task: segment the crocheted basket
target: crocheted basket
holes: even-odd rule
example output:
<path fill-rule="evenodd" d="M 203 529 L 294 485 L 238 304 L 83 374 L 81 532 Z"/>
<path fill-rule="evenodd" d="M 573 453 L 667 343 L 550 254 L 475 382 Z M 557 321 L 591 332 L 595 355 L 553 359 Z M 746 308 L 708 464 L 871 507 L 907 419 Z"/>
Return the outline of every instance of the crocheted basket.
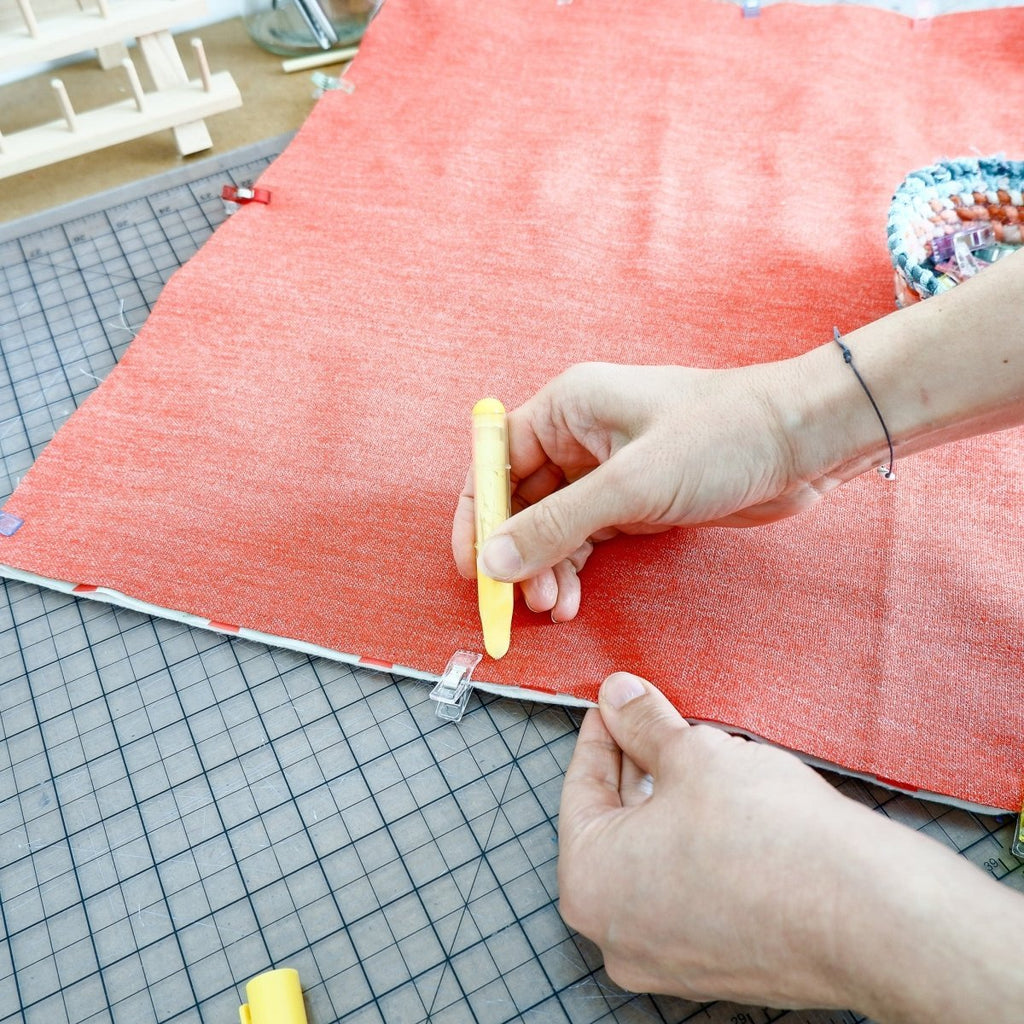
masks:
<path fill-rule="evenodd" d="M 1012 249 L 1024 243 L 1024 162 L 993 158 L 945 160 L 909 174 L 896 191 L 890 207 L 887 229 L 888 246 L 895 271 L 896 302 L 900 307 L 949 289 Z"/>

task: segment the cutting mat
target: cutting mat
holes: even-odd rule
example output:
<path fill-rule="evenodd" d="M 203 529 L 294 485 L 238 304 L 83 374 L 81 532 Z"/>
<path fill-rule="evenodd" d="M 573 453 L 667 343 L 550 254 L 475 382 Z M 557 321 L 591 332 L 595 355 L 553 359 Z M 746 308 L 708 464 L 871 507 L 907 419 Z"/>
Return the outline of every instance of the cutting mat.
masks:
<path fill-rule="evenodd" d="M 574 744 L 579 712 L 476 695 L 459 725 L 437 720 L 425 684 L 234 639 L 15 582 L 0 581 L 0 1022 L 233 1022 L 246 980 L 273 966 L 298 968 L 312 1022 L 489 1022 L 708 1021 L 724 1024 L 850 1024 L 864 1019 L 852 1013 L 780 1012 L 628 994 L 609 982 L 594 946 L 565 929 L 555 903 L 556 817 L 562 777 Z M 56 430 L 120 358 L 168 278 L 226 216 L 219 194 L 223 183 L 248 184 L 285 144 L 279 139 L 0 228 L 0 498 L 5 498 Z M 836 777 L 847 794 L 939 839 L 1017 889 L 1024 890 L 1024 869 L 1009 853 L 1009 819 L 985 819 Z"/>

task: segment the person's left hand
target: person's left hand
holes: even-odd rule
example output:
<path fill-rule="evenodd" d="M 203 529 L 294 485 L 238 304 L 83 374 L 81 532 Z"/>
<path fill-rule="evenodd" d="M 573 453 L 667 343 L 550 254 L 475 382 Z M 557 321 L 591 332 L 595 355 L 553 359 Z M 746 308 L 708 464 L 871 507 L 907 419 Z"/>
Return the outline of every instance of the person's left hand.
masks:
<path fill-rule="evenodd" d="M 864 836 L 881 848 L 898 828 L 835 792 L 815 771 L 784 751 L 729 735 L 711 726 L 689 726 L 656 688 L 638 677 L 619 672 L 607 679 L 600 692 L 600 709 L 588 710 L 564 784 L 559 823 L 559 905 L 567 924 L 599 944 L 611 979 L 630 990 L 671 994 L 698 1000 L 717 998 L 782 1007 L 850 1007 L 858 995 L 848 990 L 846 966 L 860 961 L 846 955 L 846 943 L 858 917 L 842 910 L 873 882 L 864 864 L 849 878 Z"/>

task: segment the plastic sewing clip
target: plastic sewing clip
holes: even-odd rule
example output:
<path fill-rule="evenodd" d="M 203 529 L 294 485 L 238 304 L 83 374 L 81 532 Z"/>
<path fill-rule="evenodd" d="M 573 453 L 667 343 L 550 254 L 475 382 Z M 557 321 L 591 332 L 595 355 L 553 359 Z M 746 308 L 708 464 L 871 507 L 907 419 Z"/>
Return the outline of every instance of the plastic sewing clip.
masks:
<path fill-rule="evenodd" d="M 437 717 L 449 721 L 458 722 L 462 718 L 472 690 L 471 677 L 473 671 L 482 659 L 482 654 L 459 650 L 450 659 L 440 679 L 430 693 L 430 699 L 437 703 L 436 711 Z"/>
<path fill-rule="evenodd" d="M 330 75 L 322 71 L 314 71 L 311 76 L 314 87 L 313 98 L 318 99 L 327 91 L 340 91 L 350 95 L 355 89 L 354 84 L 343 77 Z"/>
<path fill-rule="evenodd" d="M 1011 843 L 1011 853 L 1020 860 L 1024 862 L 1024 805 L 1021 810 L 1014 823 L 1014 831 Z"/>
<path fill-rule="evenodd" d="M 253 202 L 263 204 L 269 204 L 271 196 L 270 190 L 265 188 L 224 185 L 220 197 L 226 202 L 242 205 Z"/>
<path fill-rule="evenodd" d="M 0 536 L 9 537 L 13 536 L 25 521 L 11 513 L 4 511 L 0 511 Z"/>
<path fill-rule="evenodd" d="M 992 245 L 995 240 L 994 229 L 989 226 L 983 226 L 971 230 L 957 233 L 953 237 L 953 255 L 962 279 L 974 276 L 987 263 L 981 262 L 974 255 L 976 251 Z"/>
<path fill-rule="evenodd" d="M 742 14 L 744 18 L 758 17 L 761 12 L 761 5 L 760 0 L 742 0 Z"/>

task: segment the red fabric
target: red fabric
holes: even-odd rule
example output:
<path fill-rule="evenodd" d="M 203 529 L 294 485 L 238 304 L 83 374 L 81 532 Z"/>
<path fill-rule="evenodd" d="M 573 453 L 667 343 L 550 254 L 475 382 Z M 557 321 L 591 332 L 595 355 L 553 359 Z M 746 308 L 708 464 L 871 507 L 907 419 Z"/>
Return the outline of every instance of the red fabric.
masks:
<path fill-rule="evenodd" d="M 513 407 L 568 364 L 587 359 L 727 365 L 796 354 L 890 311 L 894 300 L 883 235 L 889 197 L 906 172 L 946 155 L 1022 151 L 1024 10 L 944 16 L 920 30 L 898 15 L 869 9 L 772 6 L 748 20 L 731 4 L 695 2 L 388 0 L 349 75 L 356 92 L 325 95 L 290 148 L 260 179 L 272 202 L 242 208 L 174 279 L 119 367 L 60 432 L 6 506 L 26 524 L 0 543 L 0 561 L 44 576 L 113 588 L 151 603 L 424 671 L 439 672 L 455 648 L 482 649 L 473 586 L 456 575 L 449 551 L 450 516 L 468 464 L 471 405 L 487 393 Z M 509 656 L 477 668 L 479 680 L 556 689 L 591 699 L 607 671 L 630 668 L 666 688 L 685 715 L 728 723 L 844 767 L 988 806 L 1018 807 L 1024 770 L 1021 432 L 1011 432 L 906 460 L 892 486 L 869 473 L 798 519 L 757 531 L 682 532 L 603 545 L 585 570 L 584 608 L 574 624 L 557 626 L 519 606 Z"/>

